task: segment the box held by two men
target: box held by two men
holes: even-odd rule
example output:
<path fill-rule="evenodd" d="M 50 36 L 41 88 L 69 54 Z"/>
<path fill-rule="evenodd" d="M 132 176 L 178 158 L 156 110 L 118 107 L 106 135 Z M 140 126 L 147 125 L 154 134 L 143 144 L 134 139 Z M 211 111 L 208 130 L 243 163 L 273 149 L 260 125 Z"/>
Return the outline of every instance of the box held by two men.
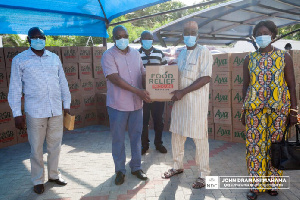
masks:
<path fill-rule="evenodd" d="M 178 66 L 176 65 L 151 65 L 146 67 L 146 90 L 150 93 L 150 97 L 152 101 L 171 101 L 171 99 L 173 95 L 169 93 L 179 89 L 178 88 L 179 81 L 178 78 Z"/>

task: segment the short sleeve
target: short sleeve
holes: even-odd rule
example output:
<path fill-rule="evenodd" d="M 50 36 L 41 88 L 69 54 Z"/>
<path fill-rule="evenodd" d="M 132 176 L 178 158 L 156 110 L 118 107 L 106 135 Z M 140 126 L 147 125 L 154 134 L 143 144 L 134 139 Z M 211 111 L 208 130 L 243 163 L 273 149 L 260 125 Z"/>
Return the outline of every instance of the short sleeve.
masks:
<path fill-rule="evenodd" d="M 118 73 L 118 69 L 117 67 L 113 56 L 110 52 L 106 51 L 103 55 L 101 61 L 101 63 L 105 77 L 107 77 L 109 75 L 116 73 Z"/>

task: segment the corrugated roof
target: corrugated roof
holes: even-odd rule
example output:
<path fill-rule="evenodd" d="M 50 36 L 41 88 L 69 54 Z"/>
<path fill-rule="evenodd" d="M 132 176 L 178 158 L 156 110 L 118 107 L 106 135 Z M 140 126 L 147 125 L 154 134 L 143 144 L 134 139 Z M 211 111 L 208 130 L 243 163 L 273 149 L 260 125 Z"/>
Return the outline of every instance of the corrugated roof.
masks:
<path fill-rule="evenodd" d="M 196 12 L 165 25 L 153 31 L 154 35 L 154 42 L 159 42 L 162 46 L 169 45 L 175 45 L 182 44 L 182 38 L 183 24 L 187 21 L 193 20 L 197 22 L 199 27 L 198 33 L 200 38 L 198 41 L 200 44 L 215 45 L 227 45 L 240 40 L 250 40 L 254 26 L 260 21 L 265 20 L 272 20 L 279 27 L 284 27 L 286 26 L 300 23 L 300 0 L 234 0 L 229 2 L 224 3 Z"/>

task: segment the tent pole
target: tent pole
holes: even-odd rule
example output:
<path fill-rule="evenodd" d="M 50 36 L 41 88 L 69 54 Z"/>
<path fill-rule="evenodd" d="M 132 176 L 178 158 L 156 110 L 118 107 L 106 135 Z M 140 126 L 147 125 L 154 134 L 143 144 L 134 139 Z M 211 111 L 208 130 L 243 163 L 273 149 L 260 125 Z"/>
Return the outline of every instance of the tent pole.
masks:
<path fill-rule="evenodd" d="M 105 46 L 106 48 L 107 44 L 107 39 L 103 37 L 103 48 Z"/>

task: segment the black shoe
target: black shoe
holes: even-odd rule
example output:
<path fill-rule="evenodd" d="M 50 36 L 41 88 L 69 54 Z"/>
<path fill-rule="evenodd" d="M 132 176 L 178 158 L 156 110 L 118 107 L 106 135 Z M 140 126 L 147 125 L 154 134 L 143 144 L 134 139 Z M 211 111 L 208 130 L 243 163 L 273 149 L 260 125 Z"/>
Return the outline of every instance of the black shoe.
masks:
<path fill-rule="evenodd" d="M 138 171 L 132 172 L 130 173 L 136 176 L 136 177 L 142 180 L 147 180 L 148 179 L 146 174 L 141 170 L 136 170 Z"/>
<path fill-rule="evenodd" d="M 49 182 L 55 182 L 56 184 L 64 186 L 67 185 L 67 182 L 61 178 L 57 179 L 49 179 Z"/>
<path fill-rule="evenodd" d="M 39 185 L 35 185 L 34 188 L 34 192 L 38 194 L 42 194 L 44 191 L 44 184 L 37 184 Z"/>
<path fill-rule="evenodd" d="M 141 155 L 143 155 L 147 152 L 149 148 L 143 148 L 142 146 Z"/>
<path fill-rule="evenodd" d="M 167 149 L 161 144 L 156 146 L 156 150 L 157 150 L 161 153 L 167 153 Z"/>
<path fill-rule="evenodd" d="M 118 171 L 115 179 L 115 183 L 116 185 L 120 185 L 124 183 L 125 175 L 120 171 Z"/>

